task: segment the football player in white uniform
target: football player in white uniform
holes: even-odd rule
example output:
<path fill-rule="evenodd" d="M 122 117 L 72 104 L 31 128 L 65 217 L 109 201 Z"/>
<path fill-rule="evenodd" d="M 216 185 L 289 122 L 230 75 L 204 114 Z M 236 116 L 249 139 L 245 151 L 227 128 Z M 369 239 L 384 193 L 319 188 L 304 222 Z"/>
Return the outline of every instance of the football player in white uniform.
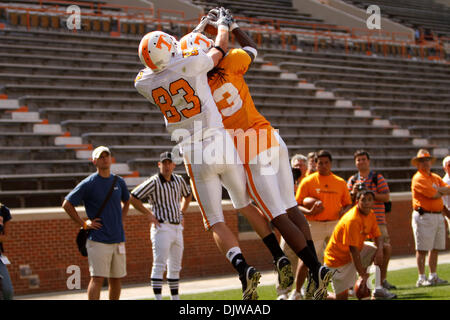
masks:
<path fill-rule="evenodd" d="M 259 283 L 260 273 L 253 267 L 248 265 L 240 249 L 237 239 L 225 223 L 221 204 L 223 184 L 228 191 L 234 207 L 240 210 L 253 210 L 246 190 L 244 170 L 234 147 L 232 140 L 224 129 L 221 117 L 213 98 L 207 80 L 207 72 L 216 66 L 227 50 L 228 44 L 228 26 L 231 20 L 224 10 L 220 10 L 218 23 L 218 32 L 213 48 L 206 53 L 198 50 L 182 53 L 175 38 L 163 32 L 155 31 L 144 36 L 139 45 L 139 57 L 146 68 L 139 72 L 135 81 L 135 88 L 153 104 L 159 107 L 164 116 L 167 129 L 174 137 L 181 138 L 180 146 L 187 171 L 191 179 L 192 188 L 202 214 L 205 228 L 211 231 L 218 247 L 226 256 L 237 271 L 241 280 L 244 300 L 258 299 L 256 288 Z"/>

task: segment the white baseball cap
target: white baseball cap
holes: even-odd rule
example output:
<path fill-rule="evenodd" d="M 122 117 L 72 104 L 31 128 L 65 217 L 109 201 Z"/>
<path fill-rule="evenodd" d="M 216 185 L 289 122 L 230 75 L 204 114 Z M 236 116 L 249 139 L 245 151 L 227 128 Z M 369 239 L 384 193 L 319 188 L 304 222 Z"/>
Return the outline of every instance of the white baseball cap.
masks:
<path fill-rule="evenodd" d="M 110 156 L 111 154 L 111 153 L 108 147 L 104 146 L 100 146 L 93 150 L 92 155 L 92 159 L 94 160 L 98 159 L 103 152 L 107 152 Z"/>
<path fill-rule="evenodd" d="M 450 162 L 450 155 L 448 156 L 446 156 L 443 160 L 443 167 L 446 167 L 447 163 Z"/>

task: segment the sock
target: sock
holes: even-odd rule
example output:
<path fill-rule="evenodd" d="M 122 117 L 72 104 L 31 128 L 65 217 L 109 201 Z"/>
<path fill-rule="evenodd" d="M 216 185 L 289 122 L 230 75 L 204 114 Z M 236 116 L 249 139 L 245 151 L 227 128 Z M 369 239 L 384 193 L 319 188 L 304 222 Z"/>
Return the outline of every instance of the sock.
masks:
<path fill-rule="evenodd" d="M 419 274 L 419 280 L 423 280 L 422 281 L 426 280 L 426 278 L 425 274 Z"/>
<path fill-rule="evenodd" d="M 179 300 L 179 279 L 169 279 L 169 278 L 167 279 L 171 294 L 172 300 Z"/>
<path fill-rule="evenodd" d="M 238 271 L 239 275 L 243 275 L 245 272 L 246 267 L 248 266 L 243 256 L 239 247 L 233 247 L 227 252 L 226 256 L 235 269 Z"/>
<path fill-rule="evenodd" d="M 432 279 L 437 277 L 437 273 L 430 273 L 429 275 L 429 279 Z"/>
<path fill-rule="evenodd" d="M 152 286 L 155 297 L 155 300 L 162 300 L 162 291 L 163 279 L 159 279 L 153 278 L 151 280 L 151 286 Z"/>
<path fill-rule="evenodd" d="M 307 245 L 310 249 L 314 255 L 317 260 L 318 260 L 317 253 L 314 245 L 314 241 L 310 240 L 306 240 L 306 243 Z"/>
<path fill-rule="evenodd" d="M 297 253 L 297 255 L 304 263 L 309 269 L 310 272 L 315 282 L 318 283 L 318 272 L 321 266 L 321 265 L 317 259 L 308 246 L 307 246 Z"/>
<path fill-rule="evenodd" d="M 269 234 L 269 235 L 262 239 L 264 243 L 271 253 L 275 261 L 277 261 L 280 257 L 284 256 L 284 253 L 281 248 L 274 233 Z"/>

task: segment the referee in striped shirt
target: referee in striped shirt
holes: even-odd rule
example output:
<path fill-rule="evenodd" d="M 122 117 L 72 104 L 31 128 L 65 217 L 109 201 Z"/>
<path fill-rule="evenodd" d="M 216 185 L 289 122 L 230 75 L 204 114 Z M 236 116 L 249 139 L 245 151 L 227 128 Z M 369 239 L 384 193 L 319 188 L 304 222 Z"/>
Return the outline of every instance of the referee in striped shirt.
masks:
<path fill-rule="evenodd" d="M 150 214 L 154 214 L 160 225 L 153 224 L 151 228 L 151 236 L 153 256 L 153 264 L 151 274 L 151 283 L 156 300 L 161 300 L 162 296 L 163 276 L 167 265 L 167 281 L 169 285 L 172 300 L 179 300 L 179 276 L 181 268 L 182 258 L 184 246 L 183 241 L 183 214 L 188 209 L 192 196 L 190 188 L 182 176 L 173 173 L 176 165 L 173 161 L 173 155 L 169 152 L 163 152 L 158 163 L 159 173 L 154 175 L 133 189 L 131 193 L 131 204 L 139 211 Z M 152 210 L 148 210 L 142 203 L 147 200 Z"/>

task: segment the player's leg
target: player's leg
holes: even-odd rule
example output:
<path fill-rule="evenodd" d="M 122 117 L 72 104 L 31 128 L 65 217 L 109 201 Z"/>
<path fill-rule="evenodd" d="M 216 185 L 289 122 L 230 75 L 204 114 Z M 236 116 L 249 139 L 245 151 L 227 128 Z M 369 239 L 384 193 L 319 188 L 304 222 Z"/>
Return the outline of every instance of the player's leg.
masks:
<path fill-rule="evenodd" d="M 183 236 L 183 230 L 181 225 L 172 225 L 171 227 L 175 233 L 173 242 L 170 249 L 167 266 L 167 279 L 170 290 L 172 300 L 179 300 L 179 285 L 180 273 L 182 266 L 182 259 L 184 247 Z"/>
<path fill-rule="evenodd" d="M 320 257 L 318 257 L 316 248 L 309 224 L 305 217 L 298 208 L 294 193 L 294 184 L 292 172 L 290 165 L 288 150 L 286 145 L 281 137 L 277 132 L 274 133 L 279 145 L 279 150 L 272 155 L 279 158 L 274 158 L 272 161 L 276 164 L 278 169 L 276 174 L 280 191 L 281 198 L 287 209 L 286 211 L 289 217 L 296 227 L 301 231 L 305 238 L 306 244 L 310 251 L 315 256 L 315 260 L 320 263 Z M 320 291 L 326 296 L 326 289 L 330 276 L 329 270 L 325 267 L 321 267 L 317 272 L 312 269 L 309 270 L 308 277 L 308 283 L 307 288 L 310 288 L 310 293 Z M 299 277 L 303 275 L 305 271 L 303 270 L 299 273 Z M 304 265 L 308 265 L 307 261 L 303 261 Z M 301 278 L 295 280 L 301 282 Z M 310 281 L 314 280 L 315 284 Z"/>
<path fill-rule="evenodd" d="M 281 195 L 278 187 L 278 180 L 274 171 L 271 175 L 270 170 L 266 170 L 266 174 L 262 174 L 261 166 L 265 166 L 259 160 L 254 164 L 244 165 L 246 175 L 249 188 L 250 195 L 267 218 L 271 220 L 272 224 L 277 228 L 287 243 L 301 260 L 302 259 L 317 275 L 321 266 L 314 254 L 310 250 L 307 245 L 305 237 L 299 228 L 295 225 L 284 211 L 285 206 L 281 200 Z"/>
<path fill-rule="evenodd" d="M 281 199 L 287 209 L 286 212 L 291 220 L 301 231 L 305 237 L 307 244 L 313 253 L 316 253 L 308 221 L 298 207 L 294 192 L 294 184 L 292 172 L 290 165 L 288 150 L 285 143 L 279 134 L 275 132 L 275 136 L 277 139 L 279 145 L 277 153 L 274 153 L 274 156 L 278 156 L 277 163 L 278 161 L 278 168 L 276 175 L 280 191 Z"/>
<path fill-rule="evenodd" d="M 270 239 L 270 232 L 271 232 L 266 220 L 260 214 L 251 204 L 251 201 L 246 191 L 246 184 L 244 170 L 241 164 L 228 164 L 223 172 L 221 172 L 221 181 L 223 185 L 227 190 L 229 194 L 234 207 L 241 212 L 248 218 L 250 223 L 257 226 L 258 233 L 266 236 L 267 232 Z M 260 273 L 253 267 L 247 264 L 235 238 L 233 234 L 235 241 L 235 246 L 228 249 L 226 256 L 238 272 L 242 284 L 243 298 L 248 299 L 256 300 L 258 297 L 256 289 L 259 283 Z M 238 265 L 234 265 L 241 260 L 244 260 Z M 222 229 L 224 226 L 217 226 Z M 227 239 L 232 239 L 230 235 Z M 228 232 L 232 232 L 228 228 Z M 233 245 L 230 242 L 229 246 Z"/>
<path fill-rule="evenodd" d="M 239 210 L 243 214 L 260 237 L 265 245 L 269 250 L 272 255 L 274 264 L 278 274 L 278 281 L 280 282 L 281 288 L 285 289 L 292 285 L 293 280 L 293 276 L 290 259 L 285 254 L 280 245 L 267 220 L 258 208 L 251 204 L 250 205 Z"/>
<path fill-rule="evenodd" d="M 187 168 L 191 181 L 192 189 L 201 211 L 205 229 L 212 232 L 214 241 L 219 249 L 227 258 L 238 273 L 243 286 L 243 299 L 257 299 L 256 288 L 259 283 L 260 274 L 255 268 L 248 265 L 241 251 L 238 241 L 233 233 L 225 223 L 221 206 L 222 194 L 222 182 L 217 172 L 219 170 L 213 166 L 201 165 L 187 164 Z M 229 189 L 231 199 L 235 208 L 241 208 L 249 205 L 249 200 L 245 198 L 245 179 L 244 181 L 244 195 L 237 196 L 234 192 Z M 240 179 L 232 183 L 240 186 Z M 227 172 L 222 171 L 221 173 L 224 177 Z M 235 165 L 237 168 L 242 166 Z M 227 166 L 221 167 L 226 169 Z"/>
<path fill-rule="evenodd" d="M 244 165 L 246 175 L 249 188 L 249 194 L 264 214 L 280 232 L 284 239 L 301 260 L 306 264 L 312 273 L 312 277 L 316 284 L 316 290 L 324 291 L 330 280 L 329 270 L 321 265 L 317 258 L 315 251 L 311 249 L 307 242 L 305 235 L 297 225 L 285 214 L 286 204 L 283 200 L 278 175 L 282 167 L 284 162 L 280 162 L 280 154 L 277 148 L 271 148 L 270 150 L 259 155 L 257 161 Z M 293 182 L 292 173 L 290 173 L 290 180 L 292 183 L 290 191 L 293 197 Z M 295 198 L 287 205 L 296 205 Z M 266 159 L 270 159 L 269 164 Z M 307 232 L 309 238 L 311 234 Z M 299 216 L 304 218 L 303 215 Z"/>
<path fill-rule="evenodd" d="M 299 259 L 296 254 L 289 246 L 286 242 L 282 236 L 280 242 L 280 247 L 287 257 L 291 263 L 291 270 L 295 279 L 295 271 L 298 265 Z M 292 285 L 290 285 L 284 289 L 283 288 L 280 283 L 279 278 L 277 278 L 277 282 L 275 287 L 277 292 L 277 300 L 298 300 L 299 296 L 295 294 L 295 290 L 291 292 Z"/>

